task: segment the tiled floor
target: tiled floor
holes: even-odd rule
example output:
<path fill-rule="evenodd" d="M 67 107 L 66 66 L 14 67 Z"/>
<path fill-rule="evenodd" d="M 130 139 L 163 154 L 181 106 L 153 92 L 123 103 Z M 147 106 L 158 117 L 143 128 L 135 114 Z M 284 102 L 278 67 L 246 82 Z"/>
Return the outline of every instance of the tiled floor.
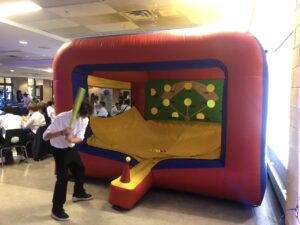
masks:
<path fill-rule="evenodd" d="M 57 222 L 50 218 L 50 214 L 52 194 L 55 180 L 54 172 L 54 160 L 50 157 L 45 160 L 37 162 L 32 160 L 28 163 L 17 163 L 10 165 L 5 165 L 4 169 L 0 170 L 0 225 L 34 224 L 39 225 L 62 224 L 94 225 L 98 224 L 113 225 L 151 225 L 180 225 L 231 225 L 235 224 L 256 225 L 268 225 L 283 224 L 280 220 L 280 213 L 271 188 L 268 187 L 263 203 L 260 207 L 252 208 L 228 201 L 200 196 L 192 194 L 158 189 L 154 189 L 148 192 L 140 202 L 131 210 L 125 211 L 113 207 L 107 202 L 109 181 L 101 181 L 94 179 L 87 179 L 86 189 L 90 193 L 92 193 L 95 199 L 87 202 L 72 203 L 71 198 L 73 183 L 69 181 L 67 201 L 65 205 L 65 209 L 72 219 L 67 222 Z"/>

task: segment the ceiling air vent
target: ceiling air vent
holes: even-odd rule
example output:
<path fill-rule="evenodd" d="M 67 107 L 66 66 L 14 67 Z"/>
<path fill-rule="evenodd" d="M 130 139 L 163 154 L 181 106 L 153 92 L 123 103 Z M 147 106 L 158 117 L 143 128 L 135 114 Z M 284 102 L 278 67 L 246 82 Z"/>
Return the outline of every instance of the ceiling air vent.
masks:
<path fill-rule="evenodd" d="M 123 12 L 123 15 L 127 17 L 129 19 L 133 21 L 153 21 L 157 19 L 157 15 L 156 15 L 152 12 L 149 10 L 135 10 L 137 11 L 133 11 Z"/>
<path fill-rule="evenodd" d="M 45 46 L 38 46 L 38 48 L 43 49 L 51 49 L 49 47 Z"/>
<path fill-rule="evenodd" d="M 20 58 L 20 56 L 14 55 L 7 55 L 7 57 L 12 58 Z"/>

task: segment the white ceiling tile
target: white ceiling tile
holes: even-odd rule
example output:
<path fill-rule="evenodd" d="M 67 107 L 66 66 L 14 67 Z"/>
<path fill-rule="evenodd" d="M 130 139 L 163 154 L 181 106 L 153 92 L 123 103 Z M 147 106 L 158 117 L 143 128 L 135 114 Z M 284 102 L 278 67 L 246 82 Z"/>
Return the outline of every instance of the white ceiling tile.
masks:
<path fill-rule="evenodd" d="M 114 14 L 99 15 L 91 16 L 79 17 L 75 17 L 71 20 L 82 25 L 90 25 L 103 24 L 121 22 L 127 22 L 128 20 L 119 14 L 118 13 L 112 13 Z"/>
<path fill-rule="evenodd" d="M 82 4 L 84 3 L 97 2 L 97 0 L 35 0 L 36 3 L 40 5 L 40 6 L 44 8 L 47 7 L 55 7 L 69 5 Z"/>
<path fill-rule="evenodd" d="M 85 37 L 96 36 L 96 33 L 93 31 L 83 26 L 77 26 L 75 27 L 64 28 L 49 30 L 46 31 L 48 32 L 57 35 L 67 38 L 76 38 Z"/>
<path fill-rule="evenodd" d="M 131 22 L 122 22 L 118 23 L 114 23 L 99 25 L 91 25 L 85 26 L 92 30 L 96 31 L 97 32 L 104 32 L 117 31 L 121 31 L 132 30 L 139 29 L 139 27 L 135 24 Z"/>
<path fill-rule="evenodd" d="M 105 3 L 95 2 L 97 3 L 82 4 L 74 5 L 70 5 L 59 7 L 48 8 L 47 10 L 48 10 L 60 16 L 68 18 L 73 17 L 89 16 L 96 15 L 102 15 L 107 14 L 116 13 L 116 10 L 115 10 L 106 4 Z"/>
<path fill-rule="evenodd" d="M 26 24 L 27 25 L 43 30 L 56 29 L 60 28 L 73 27 L 79 26 L 80 25 L 70 20 L 66 19 L 56 19 L 52 20 L 38 21 Z"/>
<path fill-rule="evenodd" d="M 176 2 L 179 0 L 110 0 L 106 3 L 115 9 L 119 11 L 124 11 L 143 10 L 154 10 L 158 8 L 166 6 L 170 6 L 177 3 Z"/>
<path fill-rule="evenodd" d="M 44 10 L 37 11 L 30 13 L 14 15 L 7 17 L 9 19 L 15 22 L 19 22 L 22 23 L 34 21 L 44 20 L 57 19 L 58 17 L 58 15 L 56 14 L 54 14 L 43 9 Z"/>

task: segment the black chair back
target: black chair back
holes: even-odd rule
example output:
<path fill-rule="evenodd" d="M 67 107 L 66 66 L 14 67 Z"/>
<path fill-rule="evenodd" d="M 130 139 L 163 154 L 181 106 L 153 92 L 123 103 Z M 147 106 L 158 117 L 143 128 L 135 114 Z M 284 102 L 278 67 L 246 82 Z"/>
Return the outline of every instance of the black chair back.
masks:
<path fill-rule="evenodd" d="M 51 148 L 50 141 L 44 141 L 42 137 L 43 137 L 43 133 L 44 133 L 48 126 L 49 125 L 45 125 L 38 128 L 33 141 L 31 151 L 32 149 L 32 154 L 33 158 L 35 161 L 42 160 L 50 153 L 51 153 Z"/>
<path fill-rule="evenodd" d="M 4 143 L 4 147 L 9 147 L 22 146 L 26 146 L 26 144 L 25 133 L 23 129 L 10 129 L 12 130 L 7 130 L 5 136 Z"/>

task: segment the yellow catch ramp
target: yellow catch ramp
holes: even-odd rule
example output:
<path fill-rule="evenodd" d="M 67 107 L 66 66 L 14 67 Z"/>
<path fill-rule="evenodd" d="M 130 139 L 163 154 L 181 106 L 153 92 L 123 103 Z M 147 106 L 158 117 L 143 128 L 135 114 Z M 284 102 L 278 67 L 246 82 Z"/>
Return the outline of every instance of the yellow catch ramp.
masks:
<path fill-rule="evenodd" d="M 139 163 L 130 170 L 128 164 L 125 164 L 130 175 L 130 179 L 126 182 L 120 177 L 112 181 L 110 187 L 109 202 L 114 205 L 127 209 L 132 208 L 135 203 L 145 194 L 152 185 L 152 177 L 151 170 L 156 163 L 164 159 L 177 158 L 210 159 L 219 159 L 221 146 L 221 125 L 217 123 L 211 123 L 184 121 L 145 121 L 136 108 L 134 106 L 132 109 L 114 117 L 107 118 L 91 117 L 90 124 L 93 134 L 88 140 L 87 143 L 92 146 L 108 150 L 121 152 L 135 158 Z"/>
<path fill-rule="evenodd" d="M 133 207 L 136 202 L 147 192 L 152 185 L 152 181 L 151 168 L 157 163 L 152 160 L 145 160 L 134 166 L 130 171 L 130 177 L 129 182 L 126 183 L 122 182 L 122 177 L 119 177 L 111 182 L 109 196 L 109 202 L 113 205 L 121 207 L 125 209 L 129 209 Z"/>

